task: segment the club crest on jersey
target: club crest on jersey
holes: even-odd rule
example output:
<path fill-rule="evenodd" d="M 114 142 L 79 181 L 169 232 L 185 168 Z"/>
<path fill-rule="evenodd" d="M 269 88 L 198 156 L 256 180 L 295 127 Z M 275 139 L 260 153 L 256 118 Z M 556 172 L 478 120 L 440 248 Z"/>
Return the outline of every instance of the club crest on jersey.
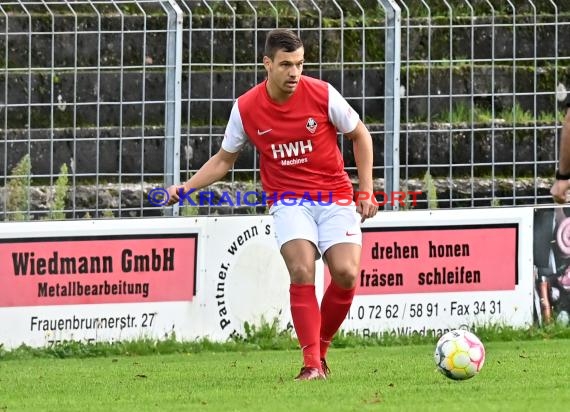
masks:
<path fill-rule="evenodd" d="M 316 130 L 318 125 L 316 121 L 311 117 L 307 120 L 306 127 L 312 134 L 314 134 Z"/>

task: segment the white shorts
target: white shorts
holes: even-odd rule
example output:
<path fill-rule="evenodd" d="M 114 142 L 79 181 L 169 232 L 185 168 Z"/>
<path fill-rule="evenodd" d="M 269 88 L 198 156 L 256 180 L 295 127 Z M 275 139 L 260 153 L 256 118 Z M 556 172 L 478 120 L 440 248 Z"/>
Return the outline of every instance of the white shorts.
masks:
<path fill-rule="evenodd" d="M 327 249 L 336 244 L 347 243 L 362 245 L 362 233 L 360 228 L 361 218 L 354 203 L 350 205 L 339 205 L 335 203 L 320 205 L 303 204 L 287 205 L 278 202 L 271 206 L 269 213 L 274 217 L 274 227 L 279 248 L 288 241 L 296 239 L 305 239 L 311 241 L 316 247 L 319 254 L 316 259 L 325 253 Z"/>

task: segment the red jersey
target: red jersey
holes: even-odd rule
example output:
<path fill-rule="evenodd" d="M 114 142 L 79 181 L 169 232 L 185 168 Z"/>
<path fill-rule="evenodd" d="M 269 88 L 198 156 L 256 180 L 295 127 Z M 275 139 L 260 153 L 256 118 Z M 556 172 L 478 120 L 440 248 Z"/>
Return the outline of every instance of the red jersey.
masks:
<path fill-rule="evenodd" d="M 352 184 L 344 168 L 344 162 L 337 143 L 337 132 L 346 133 L 353 131 L 357 125 L 359 117 L 337 90 L 326 82 L 302 75 L 296 89 L 290 98 L 283 104 L 274 102 L 268 95 L 265 81 L 255 86 L 238 98 L 233 107 L 222 144 L 224 150 L 234 153 L 240 150 L 248 137 L 260 153 L 260 165 L 261 179 L 264 192 L 273 199 L 301 197 L 308 195 L 316 201 L 320 197 L 325 201 L 352 198 L 353 194 Z"/>

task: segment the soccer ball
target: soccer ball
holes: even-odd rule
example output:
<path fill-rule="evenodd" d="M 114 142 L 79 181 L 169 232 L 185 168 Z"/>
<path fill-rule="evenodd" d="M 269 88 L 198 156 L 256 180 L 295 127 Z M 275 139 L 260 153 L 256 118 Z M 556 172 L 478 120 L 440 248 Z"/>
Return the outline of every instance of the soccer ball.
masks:
<path fill-rule="evenodd" d="M 465 380 L 471 378 L 477 374 L 483 366 L 485 359 L 485 350 L 483 345 L 477 336 L 470 332 L 465 330 L 453 330 L 443 335 L 437 342 L 434 355 L 434 359 L 438 369 L 441 373 L 450 378 L 456 380 Z"/>

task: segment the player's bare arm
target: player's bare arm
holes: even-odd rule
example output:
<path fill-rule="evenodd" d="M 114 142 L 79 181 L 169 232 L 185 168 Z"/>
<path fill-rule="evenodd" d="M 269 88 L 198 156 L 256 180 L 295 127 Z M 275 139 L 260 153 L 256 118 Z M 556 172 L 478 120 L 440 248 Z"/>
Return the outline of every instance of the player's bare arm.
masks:
<path fill-rule="evenodd" d="M 570 179 L 565 178 L 570 176 L 570 108 L 567 109 L 564 123 L 561 134 L 560 147 L 559 149 L 560 153 L 559 167 L 556 179 L 551 189 L 551 194 L 555 202 L 561 204 L 567 202 L 567 193 L 570 188 Z"/>
<path fill-rule="evenodd" d="M 170 197 L 168 204 L 171 205 L 179 201 L 178 193 L 181 188 L 186 192 L 192 189 L 196 189 L 197 190 L 207 186 L 219 180 L 224 177 L 236 161 L 239 152 L 232 153 L 221 148 L 217 153 L 213 156 L 187 181 L 181 185 L 172 185 L 167 189 Z"/>
<path fill-rule="evenodd" d="M 362 223 L 366 219 L 375 216 L 379 207 L 372 202 L 373 196 L 373 180 L 372 176 L 373 156 L 373 152 L 372 139 L 370 133 L 362 121 L 359 121 L 356 128 L 351 132 L 344 135 L 353 142 L 353 149 L 359 181 L 359 192 L 370 194 L 364 199 L 360 197 L 357 200 L 357 209 L 362 217 Z"/>

